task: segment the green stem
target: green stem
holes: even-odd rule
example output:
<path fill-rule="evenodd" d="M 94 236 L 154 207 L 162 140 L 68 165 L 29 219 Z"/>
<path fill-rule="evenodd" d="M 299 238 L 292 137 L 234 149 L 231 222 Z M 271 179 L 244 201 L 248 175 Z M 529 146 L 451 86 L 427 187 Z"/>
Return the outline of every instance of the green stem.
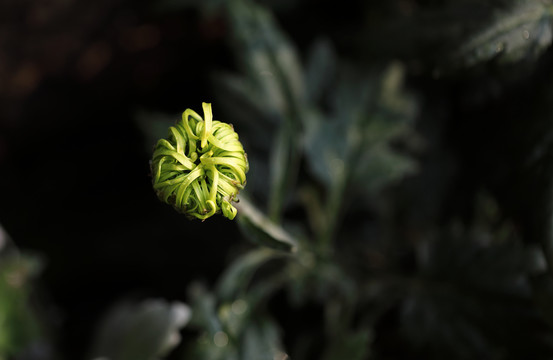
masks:
<path fill-rule="evenodd" d="M 343 201 L 347 183 L 348 176 L 347 175 L 347 168 L 345 167 L 339 171 L 337 171 L 336 180 L 332 187 L 330 188 L 329 195 L 326 205 L 326 226 L 320 230 L 320 243 L 322 254 L 331 255 L 333 251 L 333 240 L 336 234 L 337 229 L 340 223 L 340 215 L 343 205 Z"/>
<path fill-rule="evenodd" d="M 295 132 L 290 124 L 291 120 L 287 120 L 282 124 L 278 135 L 276 147 L 273 151 L 273 155 L 271 158 L 271 168 L 272 178 L 269 201 L 269 216 L 272 221 L 279 224 L 281 220 L 283 206 L 286 195 L 293 182 L 293 175 L 297 166 L 297 151 L 295 141 Z"/>

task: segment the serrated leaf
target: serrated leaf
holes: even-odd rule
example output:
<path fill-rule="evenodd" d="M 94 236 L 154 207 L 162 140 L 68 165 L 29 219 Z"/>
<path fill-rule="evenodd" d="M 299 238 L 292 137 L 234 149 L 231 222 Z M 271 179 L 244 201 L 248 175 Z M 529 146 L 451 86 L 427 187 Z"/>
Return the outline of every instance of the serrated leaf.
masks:
<path fill-rule="evenodd" d="M 288 112 L 290 99 L 300 99 L 303 95 L 303 79 L 300 62 L 295 50 L 280 30 L 271 14 L 262 7 L 253 3 L 233 2 L 228 9 L 229 15 L 234 32 L 233 43 L 238 60 L 242 63 L 248 79 L 261 95 L 259 99 L 263 101 L 264 107 L 282 116 Z"/>
<path fill-rule="evenodd" d="M 414 163 L 405 157 L 400 155 L 391 148 L 390 142 L 401 135 L 409 133 L 411 120 L 416 112 L 414 101 L 403 90 L 403 71 L 401 65 L 393 63 L 377 78 L 368 76 L 353 78 L 351 73 L 345 73 L 338 85 L 334 98 L 336 113 L 326 116 L 316 111 L 306 113 L 306 131 L 304 143 L 309 165 L 314 174 L 329 187 L 335 186 L 347 171 L 355 183 L 370 192 L 374 191 L 380 186 L 395 181 L 415 169 Z"/>
<path fill-rule="evenodd" d="M 470 66 L 495 58 L 500 62 L 509 63 L 515 62 L 527 57 L 532 58 L 540 54 L 550 46 L 552 40 L 551 19 L 552 9 L 543 2 L 535 1 L 522 1 L 507 11 L 497 12 L 493 20 L 484 28 L 471 36 L 469 40 L 461 45 L 455 56 L 466 66 Z"/>
<path fill-rule="evenodd" d="M 412 288 L 401 307 L 401 332 L 418 356 L 424 356 L 430 352 L 442 358 L 458 359 L 489 358 L 500 351 L 508 353 L 510 358 L 518 358 L 527 353 L 548 353 L 553 350 L 550 340 L 551 331 L 542 327 L 529 295 L 529 285 L 525 278 L 525 260 L 521 245 L 513 239 L 494 239 L 492 235 L 481 229 L 465 229 L 457 225 L 442 233 L 440 237 L 427 243 L 420 243 L 418 249 L 421 270 L 416 281 L 417 286 Z M 517 343 L 517 333 L 530 334 L 531 341 Z"/>
<path fill-rule="evenodd" d="M 353 74 L 342 69 L 338 83 L 334 85 L 335 89 L 332 99 L 334 112 L 327 114 L 314 108 L 304 114 L 305 127 L 303 143 L 309 166 L 317 178 L 330 188 L 343 176 L 344 167 L 348 165 L 350 158 L 356 150 L 359 142 L 359 120 L 369 108 L 371 88 L 374 84 L 371 78 L 366 77 L 354 79 Z"/>

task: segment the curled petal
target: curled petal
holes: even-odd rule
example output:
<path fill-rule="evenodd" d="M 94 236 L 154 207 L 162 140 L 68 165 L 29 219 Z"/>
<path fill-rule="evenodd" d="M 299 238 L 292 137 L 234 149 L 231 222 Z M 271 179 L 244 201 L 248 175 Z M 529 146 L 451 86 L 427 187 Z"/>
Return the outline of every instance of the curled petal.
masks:
<path fill-rule="evenodd" d="M 151 163 L 153 186 L 159 198 L 172 206 L 189 217 L 203 220 L 221 212 L 225 217 L 232 219 L 236 216 L 237 210 L 231 203 L 238 193 L 246 185 L 246 174 L 249 168 L 247 157 L 236 133 L 231 125 L 213 119 L 211 104 L 202 103 L 204 118 L 200 117 L 195 111 L 188 109 L 184 112 L 180 121 L 169 129 L 168 138 L 159 140 L 154 150 L 153 159 Z"/>

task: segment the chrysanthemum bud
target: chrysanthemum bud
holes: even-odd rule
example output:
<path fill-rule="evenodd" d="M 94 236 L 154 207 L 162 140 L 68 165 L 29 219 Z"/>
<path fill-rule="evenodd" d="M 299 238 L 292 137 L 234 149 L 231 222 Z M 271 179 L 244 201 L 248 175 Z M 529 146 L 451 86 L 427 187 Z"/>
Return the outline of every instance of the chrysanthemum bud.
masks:
<path fill-rule="evenodd" d="M 194 217 L 203 220 L 219 212 L 229 219 L 233 219 L 237 211 L 232 202 L 238 193 L 246 184 L 246 174 L 249 168 L 246 155 L 236 133 L 230 125 L 213 119 L 212 115 L 211 104 L 203 102 L 204 119 L 192 110 L 188 109 L 182 114 L 182 119 L 169 129 L 168 139 L 160 139 L 155 148 L 151 165 L 154 189 L 161 200 L 173 206 L 176 210 L 185 214 L 189 217 Z"/>

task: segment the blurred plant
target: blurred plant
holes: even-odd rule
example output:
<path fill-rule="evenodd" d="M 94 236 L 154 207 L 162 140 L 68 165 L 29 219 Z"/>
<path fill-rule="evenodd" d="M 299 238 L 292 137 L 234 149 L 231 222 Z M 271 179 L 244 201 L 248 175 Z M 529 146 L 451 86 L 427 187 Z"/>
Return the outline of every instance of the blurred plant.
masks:
<path fill-rule="evenodd" d="M 552 39 L 551 21 L 553 14 L 553 6 L 545 1 L 525 1 L 517 2 L 502 11 L 493 12 L 487 26 L 480 29 L 460 46 L 454 58 L 461 60 L 464 66 L 469 66 L 495 58 L 501 63 L 512 63 L 527 58 L 534 59 L 550 46 Z"/>
<path fill-rule="evenodd" d="M 475 215 L 464 222 L 452 221 L 416 236 L 398 231 L 402 223 L 386 190 L 398 185 L 418 168 L 411 154 L 417 154 L 425 146 L 413 128 L 418 109 L 418 100 L 403 88 L 405 69 L 400 61 L 369 68 L 339 60 L 329 42 L 321 39 L 312 46 L 303 65 L 296 50 L 279 28 L 270 12 L 250 0 L 200 3 L 212 14 L 218 7 L 230 26 L 230 42 L 241 74 L 218 73 L 213 76 L 219 104 L 224 107 L 228 119 L 238 126 L 251 164 L 250 182 L 238 202 L 238 222 L 246 239 L 263 247 L 247 251 L 233 261 L 212 292 L 196 284 L 189 290 L 193 312 L 191 327 L 199 330 L 199 339 L 186 347 L 185 358 L 206 359 L 278 359 L 295 358 L 350 359 L 385 358 L 390 347 L 404 346 L 403 352 L 422 358 L 518 358 L 526 354 L 551 353 L 551 334 L 531 307 L 531 289 L 523 275 L 531 269 L 517 233 L 508 221 L 500 219 L 493 199 L 485 194 L 475 205 Z M 544 28 L 549 9 L 535 6 L 529 6 L 522 20 L 509 10 L 497 14 L 497 24 L 475 36 L 451 56 L 468 67 L 490 59 L 488 47 L 501 41 L 506 61 L 516 62 L 528 52 L 539 54 L 550 42 L 546 31 L 533 38 L 540 49 L 531 50 L 528 41 L 516 42 L 511 32 L 524 32 L 531 23 Z M 534 334 L 525 344 L 510 343 L 508 330 L 512 322 Z M 386 345 L 388 332 L 400 344 Z M 287 325 L 288 312 L 300 316 Z M 315 320 L 303 316 L 314 310 Z M 483 212 L 491 206 L 491 215 Z"/>
<path fill-rule="evenodd" d="M 188 323 L 190 316 L 190 310 L 185 304 L 179 303 L 168 304 L 161 300 L 147 300 L 140 303 L 124 303 L 114 307 L 105 317 L 99 327 L 89 358 L 94 359 L 141 360 L 150 360 L 157 359 L 168 354 L 180 341 L 179 330 Z"/>
<path fill-rule="evenodd" d="M 0 225 L 0 359 L 13 359 L 19 356 L 33 356 L 38 359 L 48 359 L 50 355 L 43 336 L 37 312 L 31 301 L 33 281 L 40 271 L 41 263 L 36 257 L 20 254 Z"/>
<path fill-rule="evenodd" d="M 448 1 L 419 4 L 413 1 L 399 1 L 399 16 L 391 17 L 372 18 L 370 12 L 366 13 L 370 21 L 366 21 L 361 35 L 354 39 L 363 54 L 372 58 L 385 58 L 393 54 L 411 61 L 416 70 L 431 73 L 435 78 L 445 74 L 456 76 L 461 70 L 486 68 L 489 64 L 513 70 L 512 65 L 525 63 L 531 65 L 548 49 L 552 42 L 553 3 L 549 0 L 463 0 L 461 1 Z M 516 73 L 525 68 L 521 66 Z M 502 75 L 508 78 L 507 74 Z"/>
<path fill-rule="evenodd" d="M 352 359 L 548 359 L 553 355 L 551 196 L 552 185 L 550 116 L 542 117 L 538 131 L 516 149 L 523 157 L 513 170 L 526 191 L 513 197 L 515 206 L 522 197 L 527 228 L 521 229 L 495 191 L 487 191 L 485 179 L 472 185 L 469 208 L 424 220 L 427 208 L 444 209 L 437 205 L 449 183 L 435 174 L 450 165 L 443 148 L 422 138 L 414 121 L 425 115 L 440 120 L 439 106 L 413 95 L 405 86 L 408 68 L 431 69 L 435 79 L 444 69 L 457 76 L 480 66 L 506 67 L 525 61 L 532 63 L 551 45 L 551 1 L 444 1 L 417 11 L 420 1 L 390 1 L 409 15 L 387 25 L 375 23 L 385 29 L 370 36 L 359 36 L 361 47 L 382 57 L 372 62 L 354 63 L 339 57 L 328 39 L 319 39 L 306 51 L 303 61 L 269 10 L 253 0 L 170 0 L 160 3 L 168 9 L 195 5 L 207 16 L 221 16 L 229 30 L 229 41 L 238 71 L 213 73 L 214 88 L 225 119 L 237 125 L 244 148 L 231 126 L 213 120 L 210 105 L 203 103 L 204 118 L 189 109 L 170 130 L 169 137 L 156 143 L 151 171 L 158 196 L 189 216 L 204 219 L 219 212 L 237 222 L 248 244 L 242 247 L 212 288 L 197 282 L 188 287 L 188 305 L 157 300 L 121 304 L 108 313 L 100 325 L 89 355 L 96 359 L 125 360 L 150 360 L 164 357 L 219 360 Z M 0 327 L 0 357 L 18 354 L 38 335 L 37 324 L 26 306 L 28 294 L 13 275 L 26 274 L 27 262 L 13 259 L 0 264 Z M 166 131 L 167 116 L 141 113 L 139 122 L 147 137 L 157 139 Z M 180 331 L 186 324 L 188 336 L 179 348 Z M 248 188 L 238 196 L 251 163 Z M 475 25 L 465 20 L 475 9 L 479 10 Z M 550 108 L 551 90 L 540 102 Z M 419 187 L 416 180 L 424 182 L 430 177 L 435 181 Z M 397 52 L 405 61 L 389 60 Z M 538 217 L 528 208 L 538 204 Z M 425 53 L 437 43 L 442 44 L 436 51 Z M 428 145 L 439 157 L 428 156 Z M 417 200 L 411 205 L 405 191 Z M 531 179 L 524 171 L 533 170 Z"/>
<path fill-rule="evenodd" d="M 367 279 L 359 275 L 350 260 L 344 261 L 342 247 L 350 241 L 341 233 L 344 225 L 358 208 L 372 209 L 370 199 L 374 200 L 383 188 L 395 183 L 417 169 L 414 162 L 394 149 L 397 143 L 416 138 L 412 126 L 417 103 L 402 87 L 404 72 L 400 62 L 370 71 L 340 62 L 328 42 L 319 40 L 310 52 L 304 72 L 298 55 L 267 10 L 249 0 L 225 3 L 224 10 L 232 29 L 231 41 L 242 75 L 216 74 L 216 88 L 220 90 L 219 101 L 243 135 L 242 139 L 249 152 L 252 172 L 248 189 L 243 192 L 237 205 L 239 224 L 246 238 L 266 247 L 249 251 L 234 260 L 213 292 L 196 287 L 191 290 L 193 317 L 190 325 L 201 330 L 198 342 L 188 346 L 186 357 L 211 359 L 268 359 L 303 358 L 314 352 L 324 359 L 364 359 L 369 354 L 373 323 L 357 323 L 357 310 L 367 300 L 360 295 Z M 289 344 L 298 348 L 285 349 L 279 324 L 270 314 L 271 300 L 285 291 L 292 307 L 322 306 L 321 328 L 309 327 L 309 332 L 300 334 L 303 340 Z M 288 211 L 300 205 L 306 216 L 287 216 Z M 325 348 L 301 347 L 324 339 Z M 267 206 L 267 216 L 256 204 Z"/>

